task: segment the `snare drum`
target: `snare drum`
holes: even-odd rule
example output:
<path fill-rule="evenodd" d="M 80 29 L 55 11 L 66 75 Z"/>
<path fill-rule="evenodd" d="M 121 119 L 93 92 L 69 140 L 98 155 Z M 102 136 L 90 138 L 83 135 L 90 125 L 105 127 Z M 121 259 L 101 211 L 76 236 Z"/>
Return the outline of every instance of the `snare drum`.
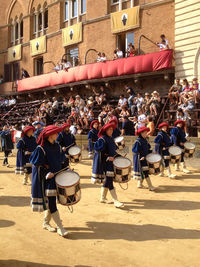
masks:
<path fill-rule="evenodd" d="M 115 143 L 120 151 L 121 150 L 125 147 L 124 137 L 122 136 L 118 136 L 120 137 L 117 137 L 114 139 Z"/>
<path fill-rule="evenodd" d="M 185 142 L 184 145 L 184 156 L 187 158 L 189 158 L 193 157 L 195 150 L 195 145 L 193 143 L 189 142 Z"/>
<path fill-rule="evenodd" d="M 77 163 L 81 161 L 81 149 L 77 146 L 72 146 L 72 147 L 68 149 L 70 150 L 68 150 L 70 162 L 75 163 Z"/>
<path fill-rule="evenodd" d="M 114 168 L 115 176 L 113 180 L 114 182 L 123 183 L 127 183 L 131 178 L 131 162 L 128 158 L 122 157 L 116 157 L 113 162 Z"/>
<path fill-rule="evenodd" d="M 176 164 L 180 162 L 181 158 L 182 150 L 180 147 L 176 146 L 171 146 L 169 149 L 170 157 L 170 161 L 172 164 Z"/>
<path fill-rule="evenodd" d="M 146 156 L 146 160 L 148 164 L 149 168 L 149 173 L 152 174 L 159 174 L 161 171 L 161 164 L 162 158 L 160 154 L 157 154 L 151 153 Z"/>
<path fill-rule="evenodd" d="M 69 170 L 61 172 L 60 173 L 56 175 L 55 181 L 56 183 L 58 200 L 60 204 L 68 206 L 71 205 L 73 205 L 80 201 L 81 197 L 80 181 L 80 177 L 78 173 L 71 171 L 67 171 Z"/>

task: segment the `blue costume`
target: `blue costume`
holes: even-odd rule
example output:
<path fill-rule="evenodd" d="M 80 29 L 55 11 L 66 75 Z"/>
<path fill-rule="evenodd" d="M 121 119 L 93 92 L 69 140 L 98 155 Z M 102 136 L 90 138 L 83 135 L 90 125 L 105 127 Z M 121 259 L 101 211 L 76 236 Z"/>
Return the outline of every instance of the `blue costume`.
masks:
<path fill-rule="evenodd" d="M 161 155 L 164 161 L 165 167 L 169 167 L 169 165 L 170 155 L 168 150 L 171 145 L 171 141 L 169 136 L 166 132 L 161 130 L 158 134 L 154 141 L 155 145 L 155 151 Z"/>
<path fill-rule="evenodd" d="M 29 161 L 33 164 L 32 171 L 32 187 L 31 191 L 32 197 L 32 207 L 33 211 L 37 211 L 40 212 L 49 208 L 51 213 L 57 212 L 56 201 L 56 197 L 57 193 L 56 191 L 55 176 L 51 179 L 45 179 L 48 172 L 55 173 L 59 171 L 66 166 L 63 165 L 66 163 L 66 157 L 59 144 L 55 142 L 55 143 L 51 144 L 47 139 L 44 143 L 44 146 L 38 146 L 32 154 Z"/>
<path fill-rule="evenodd" d="M 94 128 L 93 128 L 89 131 L 88 136 L 89 152 L 90 153 L 92 153 L 94 148 L 94 144 L 98 139 L 98 130 Z"/>
<path fill-rule="evenodd" d="M 11 132 L 8 130 L 6 131 L 0 131 L 1 143 L 2 149 L 4 152 L 4 160 L 3 165 L 8 164 L 8 159 L 7 159 L 9 154 L 12 150 L 14 147 L 13 145 Z"/>
<path fill-rule="evenodd" d="M 113 138 L 108 136 L 105 134 L 97 140 L 97 141 L 94 145 L 95 154 L 94 155 L 92 171 L 92 178 L 97 179 L 101 179 L 105 177 L 105 181 L 103 187 L 109 188 L 109 190 L 113 190 L 114 189 L 113 184 L 114 171 L 113 162 L 106 159 L 109 157 L 113 157 L 117 155 L 116 151 L 117 147 L 115 143 Z"/>
<path fill-rule="evenodd" d="M 117 129 L 114 129 L 112 136 L 114 138 L 119 137 L 121 134 L 120 130 L 118 129 L 120 128 L 115 128 Z"/>
<path fill-rule="evenodd" d="M 145 158 L 150 152 L 151 154 L 151 147 L 147 140 L 148 139 L 145 139 L 140 135 L 136 140 L 134 144 L 132 149 L 133 155 L 133 177 L 138 180 L 139 180 L 150 177 L 149 176 L 149 168 L 147 162 Z M 144 157 L 144 160 L 140 160 L 140 159 Z"/>
<path fill-rule="evenodd" d="M 184 149 L 184 146 L 179 143 L 184 143 L 188 140 L 184 137 L 186 136 L 184 130 L 181 128 L 176 126 L 176 127 L 173 128 L 170 133 L 171 133 L 171 138 L 172 144 L 173 144 L 180 147 L 182 149 Z M 184 162 L 184 152 L 182 152 L 181 157 L 181 162 Z"/>
<path fill-rule="evenodd" d="M 74 135 L 69 132 L 70 133 L 66 133 L 65 131 L 61 131 L 63 132 L 60 132 L 58 136 L 57 141 L 61 147 L 66 147 L 66 151 L 65 154 L 68 155 L 68 151 L 71 146 L 76 145 L 76 140 Z M 69 159 L 67 157 L 66 161 L 68 167 L 69 164 Z"/>
<path fill-rule="evenodd" d="M 27 155 L 26 152 L 33 152 L 37 146 L 36 140 L 34 136 L 29 137 L 26 135 L 25 135 L 18 141 L 17 145 L 18 153 L 17 151 L 16 169 L 15 173 L 18 174 L 24 174 L 24 172 L 28 174 L 29 174 L 32 172 L 32 168 L 31 167 L 27 167 L 25 168 L 26 163 L 30 163 L 29 159 L 31 155 Z"/>
<path fill-rule="evenodd" d="M 39 136 L 43 129 L 44 128 L 38 128 L 40 129 L 36 129 L 35 133 L 34 131 L 34 136 L 36 140 L 37 140 Z"/>

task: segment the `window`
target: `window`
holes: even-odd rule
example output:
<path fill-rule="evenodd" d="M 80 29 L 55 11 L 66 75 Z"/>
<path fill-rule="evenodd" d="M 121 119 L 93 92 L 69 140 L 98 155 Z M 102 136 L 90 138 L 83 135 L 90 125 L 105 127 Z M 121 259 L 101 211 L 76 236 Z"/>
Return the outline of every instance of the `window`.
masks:
<path fill-rule="evenodd" d="M 34 26 L 34 32 L 35 34 L 37 30 L 36 27 L 36 23 L 37 17 L 38 16 L 34 15 L 34 24 L 33 22 Z"/>
<path fill-rule="evenodd" d="M 18 36 L 19 30 L 19 23 L 16 23 L 15 30 L 15 39 L 18 40 L 19 38 L 19 34 Z"/>
<path fill-rule="evenodd" d="M 72 3 L 72 18 L 75 17 L 77 17 L 77 0 L 72 0 L 71 5 Z"/>
<path fill-rule="evenodd" d="M 81 0 L 81 14 L 87 13 L 86 12 L 86 0 Z"/>
<path fill-rule="evenodd" d="M 131 43 L 134 45 L 134 33 L 132 32 L 128 33 L 126 35 L 126 50 L 128 48 L 128 44 Z"/>
<path fill-rule="evenodd" d="M 39 57 L 41 58 L 36 58 L 34 61 L 35 65 L 34 63 L 35 67 L 35 75 L 38 75 L 43 74 L 43 57 Z"/>
<path fill-rule="evenodd" d="M 119 0 L 111 0 L 113 5 L 114 4 L 120 3 L 119 2 Z"/>
<path fill-rule="evenodd" d="M 78 65 L 79 59 L 79 52 L 78 47 L 74 47 L 76 48 L 66 49 L 67 58 L 67 62 L 68 60 L 72 65 L 73 67 Z"/>
<path fill-rule="evenodd" d="M 39 31 L 43 30 L 42 29 L 42 13 L 39 13 L 38 20 Z"/>
<path fill-rule="evenodd" d="M 44 28 L 47 29 L 48 27 L 48 10 L 45 10 L 44 15 Z"/>
<path fill-rule="evenodd" d="M 64 19 L 65 21 L 69 19 L 69 15 L 68 17 L 69 13 L 69 1 L 67 1 L 69 0 L 65 1 L 64 6 Z"/>
<path fill-rule="evenodd" d="M 15 29 L 13 24 L 11 27 L 11 43 L 14 44 L 14 33 Z"/>
<path fill-rule="evenodd" d="M 23 19 L 20 24 L 20 37 L 22 40 L 23 36 Z"/>

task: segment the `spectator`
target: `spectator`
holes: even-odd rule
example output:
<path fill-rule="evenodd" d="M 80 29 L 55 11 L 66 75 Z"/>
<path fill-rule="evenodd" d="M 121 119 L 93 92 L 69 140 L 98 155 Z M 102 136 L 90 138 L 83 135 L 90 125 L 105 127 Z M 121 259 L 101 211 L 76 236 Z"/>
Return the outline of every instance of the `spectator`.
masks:
<path fill-rule="evenodd" d="M 104 54 L 106 53 L 102 53 L 101 55 L 100 62 L 105 62 L 107 59 L 106 55 Z"/>
<path fill-rule="evenodd" d="M 122 129 L 121 134 L 125 136 L 131 136 L 135 135 L 135 131 L 133 123 L 131 120 L 129 120 L 127 116 L 123 116 L 122 121 Z"/>
<path fill-rule="evenodd" d="M 151 115 L 153 116 L 153 115 L 157 116 L 160 108 L 160 104 L 161 100 L 158 92 L 156 91 L 155 90 L 152 94 L 151 100 L 150 111 Z"/>
<path fill-rule="evenodd" d="M 2 148 L 4 152 L 4 157 L 3 166 L 5 166 L 9 167 L 8 159 L 8 155 L 11 153 L 13 148 L 14 148 L 12 140 L 12 136 L 9 128 L 6 124 L 3 128 L 3 131 L 0 131 L 1 143 Z"/>
<path fill-rule="evenodd" d="M 68 69 L 72 67 L 72 66 L 71 62 L 66 60 L 67 59 L 63 59 L 62 65 L 62 69 L 66 71 L 68 71 Z"/>
<path fill-rule="evenodd" d="M 155 131 L 155 125 L 153 121 L 153 117 L 151 116 L 147 116 L 147 127 L 151 130 L 148 132 L 148 136 L 153 136 Z"/>
<path fill-rule="evenodd" d="M 24 78 L 29 78 L 30 76 L 28 72 L 26 72 L 28 71 L 23 68 L 22 69 L 22 74 L 21 78 L 23 79 Z"/>
<path fill-rule="evenodd" d="M 68 106 L 71 107 L 74 105 L 75 101 L 74 97 L 72 96 L 71 95 L 68 102 Z"/>
<path fill-rule="evenodd" d="M 150 108 L 151 100 L 150 95 L 147 91 L 145 94 L 145 95 L 142 107 L 143 108 L 145 109 L 145 112 L 149 114 L 150 112 Z"/>
<path fill-rule="evenodd" d="M 96 62 L 101 62 L 101 52 L 98 52 L 97 55 Z"/>
<path fill-rule="evenodd" d="M 58 72 L 59 71 L 62 69 L 62 63 L 61 65 L 58 61 L 55 67 L 54 66 L 54 71 Z"/>
<path fill-rule="evenodd" d="M 128 100 L 128 105 L 130 109 L 133 104 L 133 98 L 137 96 L 136 95 L 133 89 L 131 89 L 133 88 L 127 85 L 125 85 L 125 89 L 128 95 L 129 95 Z"/>
<path fill-rule="evenodd" d="M 75 108 L 76 106 L 79 111 L 80 109 L 81 108 L 85 106 L 85 101 L 79 96 L 81 95 L 76 95 L 75 104 L 74 102 Z"/>
<path fill-rule="evenodd" d="M 9 102 L 9 104 L 7 105 L 12 106 L 16 104 L 16 99 L 14 97 L 10 97 Z"/>
<path fill-rule="evenodd" d="M 88 108 L 89 107 L 93 107 L 94 105 L 94 100 L 92 96 L 91 95 L 87 101 Z"/>
<path fill-rule="evenodd" d="M 160 35 L 161 41 L 160 43 L 162 43 L 162 42 L 166 44 L 165 45 L 169 47 L 169 43 L 164 34 L 162 34 Z M 158 44 L 159 44 L 159 43 L 155 43 Z M 164 41 L 165 42 L 163 42 L 163 41 Z"/>
<path fill-rule="evenodd" d="M 161 43 L 157 43 L 157 45 L 160 49 L 160 51 L 169 49 L 169 46 L 167 45 L 165 40 L 162 40 Z"/>
<path fill-rule="evenodd" d="M 145 114 L 144 113 L 143 109 L 139 109 L 138 112 L 138 128 L 143 127 L 141 126 L 146 126 L 147 120 L 147 118 Z"/>
<path fill-rule="evenodd" d="M 135 101 L 137 108 L 137 110 L 141 109 L 143 105 L 144 99 L 145 98 L 143 98 L 141 93 L 138 93 Z"/>
<path fill-rule="evenodd" d="M 123 52 L 118 48 L 115 50 L 117 51 L 116 54 L 117 54 L 117 58 L 123 58 Z"/>
<path fill-rule="evenodd" d="M 187 114 L 186 115 L 180 107 L 177 111 L 176 115 L 176 119 L 179 120 L 183 120 L 185 123 L 185 128 L 184 126 L 185 130 L 184 128 L 186 135 L 187 138 L 189 135 L 188 127 L 189 123 L 189 120 Z"/>
<path fill-rule="evenodd" d="M 116 48 L 113 53 L 113 60 L 118 59 L 117 52 Z"/>
<path fill-rule="evenodd" d="M 136 55 L 136 50 L 133 44 L 131 43 L 128 44 L 127 53 L 127 57 L 131 57 Z"/>
<path fill-rule="evenodd" d="M 124 96 L 123 93 L 122 96 L 121 94 L 118 102 L 118 106 L 121 110 L 122 108 L 123 107 L 127 105 L 127 100 Z"/>
<path fill-rule="evenodd" d="M 182 91 L 182 85 L 180 84 L 180 80 L 178 77 L 175 81 L 175 82 L 169 90 L 169 94 L 168 95 L 170 99 L 175 98 L 178 105 L 179 100 L 179 96 Z"/>

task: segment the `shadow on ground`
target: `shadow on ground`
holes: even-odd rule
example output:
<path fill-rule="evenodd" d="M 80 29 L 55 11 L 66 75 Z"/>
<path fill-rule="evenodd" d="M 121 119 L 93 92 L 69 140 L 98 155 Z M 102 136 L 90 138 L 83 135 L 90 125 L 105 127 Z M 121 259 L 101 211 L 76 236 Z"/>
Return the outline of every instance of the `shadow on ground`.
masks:
<path fill-rule="evenodd" d="M 80 228 L 76 227 L 72 228 L 68 227 L 70 234 L 69 238 L 73 240 L 88 239 L 110 240 L 121 239 L 131 241 L 143 241 L 153 240 L 176 239 L 200 239 L 200 231 L 196 230 L 188 229 L 175 229 L 167 226 L 147 224 L 142 225 L 126 224 L 119 223 L 99 222 L 87 222 L 88 228 Z"/>
<path fill-rule="evenodd" d="M 13 207 L 19 207 L 30 206 L 30 197 L 20 196 L 0 196 L 0 205 L 7 205 Z"/>
<path fill-rule="evenodd" d="M 0 260 L 0 266 L 3 267 L 67 267 L 70 265 L 55 265 L 45 264 L 29 262 L 25 261 L 13 260 Z M 85 265 L 74 265 L 74 267 L 91 267 L 93 266 Z"/>
<path fill-rule="evenodd" d="M 0 228 L 10 227 L 11 226 L 15 225 L 15 222 L 13 221 L 4 220 L 0 220 Z"/>

